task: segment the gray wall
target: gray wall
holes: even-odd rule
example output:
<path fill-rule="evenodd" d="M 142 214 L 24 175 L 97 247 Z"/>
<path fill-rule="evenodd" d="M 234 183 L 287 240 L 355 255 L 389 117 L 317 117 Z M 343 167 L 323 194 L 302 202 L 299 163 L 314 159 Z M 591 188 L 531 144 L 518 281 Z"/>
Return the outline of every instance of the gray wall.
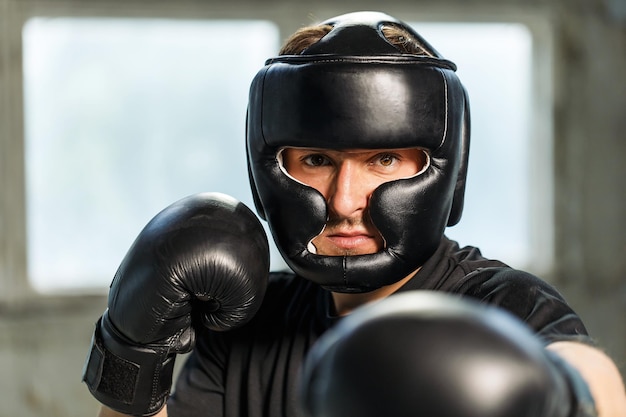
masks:
<path fill-rule="evenodd" d="M 626 2 L 578 2 L 575 8 L 567 7 L 567 1 L 555 9 L 554 33 L 556 42 L 554 75 L 555 83 L 554 118 L 555 179 L 556 183 L 555 206 L 557 269 L 554 281 L 583 317 L 601 345 L 606 347 L 616 358 L 624 376 L 626 367 L 626 256 L 626 189 L 623 184 L 626 179 L 626 120 L 624 116 L 626 109 Z"/>
<path fill-rule="evenodd" d="M 543 79 L 535 80 L 541 86 L 549 86 L 551 94 L 545 94 L 543 105 L 554 117 L 538 130 L 549 130 L 554 139 L 554 193 L 555 263 L 553 273 L 545 277 L 556 285 L 584 319 L 593 335 L 617 361 L 626 376 L 626 217 L 626 195 L 624 185 L 626 178 L 626 50 L 626 2 L 619 0 L 457 0 L 409 1 L 387 0 L 384 11 L 406 20 L 431 20 L 520 21 L 543 30 L 533 40 L 550 45 L 545 56 L 552 82 Z M 39 15 L 189 16 L 199 18 L 234 17 L 254 17 L 278 20 L 285 34 L 317 17 L 322 18 L 352 10 L 381 9 L 379 2 L 230 1 L 227 5 L 207 0 L 172 2 L 161 1 L 77 0 L 58 1 L 0 0 L 0 406 L 0 416 L 87 416 L 96 414 L 97 405 L 80 382 L 81 370 L 91 335 L 93 323 L 105 306 L 105 295 L 42 297 L 28 289 L 26 277 L 26 236 L 24 187 L 21 52 L 21 26 L 28 17 Z"/>

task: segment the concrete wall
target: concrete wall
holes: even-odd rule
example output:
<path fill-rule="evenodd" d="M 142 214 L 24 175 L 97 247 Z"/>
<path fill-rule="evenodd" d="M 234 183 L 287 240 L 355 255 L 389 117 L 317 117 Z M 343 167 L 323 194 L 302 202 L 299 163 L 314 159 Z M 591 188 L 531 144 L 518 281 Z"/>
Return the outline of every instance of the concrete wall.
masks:
<path fill-rule="evenodd" d="M 555 257 L 554 272 L 546 278 L 555 283 L 585 320 L 591 332 L 617 361 L 626 376 L 626 207 L 626 139 L 626 3 L 621 0 L 456 0 L 410 1 L 388 0 L 383 10 L 406 20 L 418 19 L 431 20 L 522 21 L 532 26 L 539 25 L 545 30 L 534 42 L 547 42 L 550 82 L 544 79 L 535 81 L 551 90 L 542 103 L 554 116 L 547 124 L 536 128 L 550 131 L 554 141 L 554 207 Z M 87 416 L 96 414 L 97 405 L 80 382 L 81 369 L 87 350 L 94 322 L 105 307 L 105 295 L 42 297 L 29 290 L 26 278 L 26 226 L 25 222 L 21 53 L 21 26 L 28 17 L 39 15 L 90 15 L 228 17 L 242 16 L 278 19 L 285 34 L 311 21 L 311 16 L 322 18 L 352 10 L 381 8 L 377 1 L 310 2 L 298 1 L 230 1 L 227 6 L 208 0 L 173 2 L 162 1 L 76 0 L 57 1 L 0 0 L 0 416 Z"/>
<path fill-rule="evenodd" d="M 618 358 L 623 373 L 626 365 L 626 326 L 621 319 L 626 316 L 626 209 L 626 189 L 622 185 L 626 177 L 626 120 L 623 113 L 626 108 L 626 28 L 623 1 L 620 15 L 608 13 L 606 2 L 579 2 L 575 10 L 566 7 L 567 1 L 555 9 L 555 57 L 554 145 L 555 153 L 555 207 L 557 268 L 556 283 L 578 309 L 598 338 Z"/>

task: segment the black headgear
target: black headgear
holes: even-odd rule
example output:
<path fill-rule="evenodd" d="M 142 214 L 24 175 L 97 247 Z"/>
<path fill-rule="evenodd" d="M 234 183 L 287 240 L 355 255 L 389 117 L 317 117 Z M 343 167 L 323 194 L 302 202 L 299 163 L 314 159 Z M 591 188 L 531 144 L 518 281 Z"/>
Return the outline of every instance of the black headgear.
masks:
<path fill-rule="evenodd" d="M 250 91 L 247 128 L 247 148 L 252 190 L 258 214 L 268 222 L 279 250 L 287 263 L 296 273 L 333 291 L 346 292 L 365 292 L 399 281 L 422 265 L 434 252 L 441 241 L 446 225 L 451 226 L 458 222 L 462 211 L 469 143 L 469 108 L 465 91 L 455 73 L 456 65 L 444 59 L 408 25 L 382 13 L 360 12 L 340 16 L 322 23 L 334 26 L 327 35 L 298 55 L 286 55 L 269 59 L 253 80 Z M 308 243 L 320 233 L 327 221 L 328 211 L 325 199 L 318 191 L 291 178 L 281 170 L 278 154 L 283 147 L 304 147 L 338 149 L 420 148 L 428 152 L 428 167 L 419 175 L 382 184 L 372 194 L 369 205 L 370 217 L 385 241 L 384 250 L 374 254 L 349 256 L 324 256 L 312 253 L 307 248 Z M 380 28 L 385 25 L 398 26 L 407 31 L 423 45 L 425 56 L 402 53 L 385 39 Z"/>

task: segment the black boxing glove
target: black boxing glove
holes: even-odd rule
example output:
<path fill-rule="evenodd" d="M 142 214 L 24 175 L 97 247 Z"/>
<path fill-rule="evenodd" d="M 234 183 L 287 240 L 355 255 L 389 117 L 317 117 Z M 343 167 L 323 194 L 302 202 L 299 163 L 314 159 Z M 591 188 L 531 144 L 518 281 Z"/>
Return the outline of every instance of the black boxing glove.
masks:
<path fill-rule="evenodd" d="M 591 417 L 597 415 L 592 397 L 585 382 L 573 368 L 545 349 L 535 336 L 517 319 L 502 310 L 438 293 L 417 291 L 396 295 L 357 310 L 320 338 L 307 357 L 302 371 L 299 390 L 302 407 L 309 417 L 343 417 L 348 416 L 371 417 Z"/>
<path fill-rule="evenodd" d="M 83 379 L 96 399 L 113 410 L 126 414 L 147 416 L 157 413 L 164 405 L 171 387 L 175 354 L 189 352 L 194 346 L 194 326 L 200 323 L 214 330 L 226 330 L 244 324 L 257 312 L 265 293 L 269 269 L 269 251 L 266 235 L 256 216 L 243 204 L 223 194 L 205 193 L 185 198 L 173 204 L 155 216 L 141 232 L 124 258 L 111 284 L 107 309 L 96 325 L 91 347 L 83 373 Z"/>

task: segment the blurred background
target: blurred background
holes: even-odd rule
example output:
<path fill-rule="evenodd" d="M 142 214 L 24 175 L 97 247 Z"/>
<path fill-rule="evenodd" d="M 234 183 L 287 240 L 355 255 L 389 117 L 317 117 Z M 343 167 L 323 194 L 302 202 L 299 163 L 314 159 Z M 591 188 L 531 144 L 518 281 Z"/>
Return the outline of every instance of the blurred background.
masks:
<path fill-rule="evenodd" d="M 305 1 L 117 0 L 0 0 L 0 405 L 0 416 L 96 416 L 98 406 L 80 381 L 94 323 L 105 308 L 108 285 L 122 257 L 146 222 L 168 204 L 192 193 L 214 190 L 230 194 L 252 207 L 245 161 L 244 128 L 248 88 L 253 76 L 293 30 L 339 14 L 359 10 L 380 10 L 408 22 L 448 59 L 454 61 L 470 97 L 472 113 L 472 143 L 465 212 L 461 223 L 446 232 L 461 243 L 479 246 L 485 255 L 535 273 L 556 286 L 583 318 L 593 336 L 626 373 L 626 139 L 626 2 L 622 0 L 470 0 Z M 272 269 L 285 268 L 275 248 L 272 253 Z"/>

